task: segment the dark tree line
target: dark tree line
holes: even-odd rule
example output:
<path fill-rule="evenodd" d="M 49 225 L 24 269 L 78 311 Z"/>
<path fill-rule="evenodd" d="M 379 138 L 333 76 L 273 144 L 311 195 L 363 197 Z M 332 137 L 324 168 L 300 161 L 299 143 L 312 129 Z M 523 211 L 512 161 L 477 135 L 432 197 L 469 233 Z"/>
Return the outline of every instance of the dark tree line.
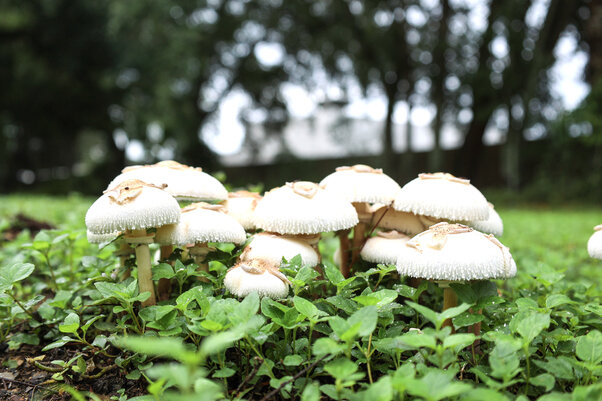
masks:
<path fill-rule="evenodd" d="M 523 182 L 525 130 L 540 122 L 549 129 L 548 138 L 566 134 L 570 127 L 598 110 L 599 90 L 593 90 L 584 106 L 571 115 L 551 121 L 542 111 L 551 108 L 563 117 L 562 107 L 551 97 L 548 72 L 555 61 L 553 51 L 561 36 L 570 32 L 590 55 L 586 79 L 596 89 L 601 75 L 601 7 L 598 2 L 550 0 L 538 24 L 528 22 L 534 2 L 526 0 L 487 1 L 484 26 L 473 26 L 470 17 L 472 10 L 459 1 L 382 0 L 324 1 L 295 0 L 279 1 L 263 0 L 251 2 L 236 0 L 127 2 L 116 0 L 102 0 L 91 2 L 15 0 L 0 0 L 0 159 L 0 189 L 4 192 L 23 187 L 24 182 L 63 182 L 65 189 L 96 190 L 125 164 L 124 144 L 135 139 L 142 143 L 148 163 L 161 156 L 157 149 L 168 148 L 177 160 L 216 169 L 218 161 L 200 138 L 200 130 L 217 113 L 219 104 L 232 90 L 244 91 L 252 101 L 247 109 L 264 111 L 266 132 L 279 136 L 289 117 L 280 88 L 289 81 L 315 89 L 312 77 L 316 70 L 326 71 L 330 79 L 345 92 L 352 80 L 365 91 L 376 87 L 388 100 L 383 132 L 373 134 L 382 141 L 383 166 L 394 174 L 412 164 L 411 149 L 401 156 L 393 150 L 393 111 L 400 102 L 406 102 L 409 109 L 417 105 L 432 105 L 435 111 L 432 126 L 435 146 L 429 156 L 428 168 L 434 171 L 450 165 L 457 175 L 474 176 L 480 167 L 484 135 L 495 113 L 502 110 L 509 116 L 502 169 L 509 187 L 518 188 Z M 444 124 L 456 125 L 465 137 L 457 160 L 445 162 L 441 146 L 441 134 Z M 255 57 L 255 47 L 264 42 L 281 43 L 286 53 L 283 63 L 266 67 Z M 502 56 L 493 52 L 493 41 L 503 42 L 507 51 Z M 161 127 L 161 135 L 148 135 L 151 123 Z M 473 117 L 468 121 L 457 118 L 461 111 Z M 588 146 L 599 147 L 599 141 L 588 139 Z"/>

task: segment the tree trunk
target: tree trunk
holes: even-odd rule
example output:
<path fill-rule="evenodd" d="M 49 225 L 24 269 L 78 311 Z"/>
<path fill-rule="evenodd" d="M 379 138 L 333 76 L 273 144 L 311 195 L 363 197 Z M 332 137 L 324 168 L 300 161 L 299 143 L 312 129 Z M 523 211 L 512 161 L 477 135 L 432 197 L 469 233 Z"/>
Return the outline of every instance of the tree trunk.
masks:
<path fill-rule="evenodd" d="M 415 174 L 415 169 L 413 163 L 413 152 L 412 147 L 413 133 L 413 129 L 410 116 L 412 109 L 412 104 L 408 95 L 407 102 L 408 112 L 407 116 L 406 127 L 406 149 L 403 158 L 403 170 L 401 175 L 405 181 L 411 179 Z"/>
<path fill-rule="evenodd" d="M 383 153 L 383 167 L 386 173 L 396 177 L 397 173 L 397 166 L 395 154 L 393 146 L 393 112 L 396 101 L 397 87 L 397 81 L 393 84 L 385 84 L 385 88 L 387 96 L 387 110 L 384 130 Z"/>

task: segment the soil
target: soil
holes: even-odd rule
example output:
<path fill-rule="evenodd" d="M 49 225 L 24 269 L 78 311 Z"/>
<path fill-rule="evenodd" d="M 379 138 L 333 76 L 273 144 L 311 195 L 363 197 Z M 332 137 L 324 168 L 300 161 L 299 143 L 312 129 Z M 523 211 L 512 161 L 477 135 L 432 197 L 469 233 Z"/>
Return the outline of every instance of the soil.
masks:
<path fill-rule="evenodd" d="M 64 380 L 60 382 L 52 379 L 53 372 L 48 372 L 36 367 L 32 361 L 28 359 L 44 356 L 39 362 L 45 366 L 57 367 L 49 362 L 56 360 L 68 361 L 82 351 L 66 346 L 44 352 L 41 351 L 42 346 L 23 345 L 17 352 L 6 349 L 6 344 L 0 344 L 0 401 L 56 401 L 71 400 L 73 396 L 60 387 L 66 384 L 80 391 L 92 392 L 104 400 L 110 401 L 110 397 L 118 395 L 118 390 L 124 389 L 128 398 L 145 394 L 147 384 L 142 380 L 127 380 L 123 370 L 115 367 L 95 379 L 84 379 L 72 372 L 64 374 Z M 114 366 L 111 359 L 85 354 L 85 359 L 94 361 L 94 366 L 88 366 L 89 370 L 86 374 L 93 375 L 99 372 L 106 366 Z"/>
<path fill-rule="evenodd" d="M 7 229 L 2 232 L 2 239 L 6 241 L 10 241 L 15 239 L 22 231 L 27 230 L 31 233 L 32 239 L 39 231 L 48 229 L 52 229 L 56 228 L 47 222 L 39 221 L 19 213 L 11 218 L 11 225 Z"/>

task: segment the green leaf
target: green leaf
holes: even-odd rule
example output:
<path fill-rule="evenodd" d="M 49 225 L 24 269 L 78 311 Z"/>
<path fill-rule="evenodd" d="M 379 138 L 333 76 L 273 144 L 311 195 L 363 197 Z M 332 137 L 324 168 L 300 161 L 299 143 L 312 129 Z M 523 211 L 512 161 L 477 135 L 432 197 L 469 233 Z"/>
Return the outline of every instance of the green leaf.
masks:
<path fill-rule="evenodd" d="M 47 351 L 52 349 L 61 347 L 70 342 L 74 341 L 72 338 L 65 336 L 60 339 L 55 341 L 48 345 L 43 348 L 42 351 Z"/>
<path fill-rule="evenodd" d="M 360 327 L 358 331 L 359 336 L 366 336 L 373 332 L 376 327 L 377 322 L 378 318 L 378 312 L 376 306 L 368 306 L 360 309 L 350 316 L 347 320 L 348 324 L 352 327 L 359 323 Z"/>
<path fill-rule="evenodd" d="M 456 283 L 450 283 L 450 286 L 457 295 L 459 300 L 464 303 L 471 304 L 475 304 L 482 300 L 493 296 L 497 296 L 497 288 L 494 282 L 485 280 L 481 281 L 480 280 L 464 284 Z"/>
<path fill-rule="evenodd" d="M 455 373 L 452 371 L 444 371 L 436 369 L 429 369 L 425 375 L 419 379 L 411 379 L 410 384 L 407 389 L 408 393 L 425 399 L 431 401 L 436 401 L 457 396 L 471 389 L 471 385 L 454 380 Z"/>
<path fill-rule="evenodd" d="M 468 310 L 471 306 L 471 305 L 465 303 L 461 305 L 458 305 L 460 306 L 450 308 L 444 311 L 440 314 L 440 319 L 443 319 L 443 321 L 450 319 L 459 315 L 463 313 Z"/>
<path fill-rule="evenodd" d="M 0 293 L 12 289 L 13 284 L 26 278 L 32 273 L 35 268 L 33 264 L 29 263 L 16 263 L 12 265 L 7 267 L 0 267 Z"/>
<path fill-rule="evenodd" d="M 336 355 L 340 353 L 345 349 L 343 345 L 338 343 L 332 339 L 327 337 L 323 337 L 316 340 L 312 346 L 312 351 L 314 355 L 319 356 L 333 354 L 331 355 Z"/>
<path fill-rule="evenodd" d="M 482 314 L 471 313 L 467 311 L 457 316 L 452 319 L 453 324 L 456 329 L 463 327 L 470 326 L 483 321 L 484 317 Z"/>
<path fill-rule="evenodd" d="M 462 395 L 460 399 L 463 401 L 509 401 L 510 399 L 504 395 L 495 390 L 484 388 L 476 388 L 470 390 Z"/>
<path fill-rule="evenodd" d="M 546 302 L 546 307 L 549 309 L 565 304 L 567 304 L 576 303 L 570 299 L 570 298 L 563 294 L 552 294 L 547 297 Z"/>
<path fill-rule="evenodd" d="M 470 345 L 475 341 L 476 337 L 474 334 L 453 334 L 453 335 L 446 337 L 443 342 L 443 346 L 445 349 L 450 348 L 461 346 L 462 348 L 466 347 Z"/>
<path fill-rule="evenodd" d="M 525 343 L 530 343 L 543 330 L 549 327 L 550 321 L 550 317 L 549 313 L 541 313 L 532 311 L 517 322 L 516 331 L 520 334 L 523 339 Z"/>
<path fill-rule="evenodd" d="M 305 386 L 301 395 L 301 401 L 320 401 L 320 394 L 319 383 L 317 382 L 311 382 L 311 383 Z"/>
<path fill-rule="evenodd" d="M 325 274 L 328 279 L 332 284 L 336 285 L 344 281 L 344 277 L 338 268 L 334 265 L 330 263 L 326 262 L 324 263 L 325 273 Z"/>
<path fill-rule="evenodd" d="M 214 372 L 212 376 L 212 377 L 217 378 L 225 378 L 232 377 L 235 373 L 236 375 L 236 370 L 229 368 L 225 367 Z"/>
<path fill-rule="evenodd" d="M 576 348 L 576 354 L 578 358 L 593 365 L 601 364 L 602 360 L 602 333 L 597 330 L 591 330 L 587 335 L 578 337 Z"/>
<path fill-rule="evenodd" d="M 558 357 L 547 357 L 546 361 L 534 360 L 533 361 L 534 364 L 543 369 L 552 375 L 557 379 L 571 380 L 574 378 L 572 360 L 564 356 Z"/>
<path fill-rule="evenodd" d="M 80 325 L 80 321 L 79 316 L 75 313 L 72 312 L 65 317 L 64 322 L 63 324 L 59 325 L 59 331 L 63 332 L 64 333 L 76 333 Z"/>
<path fill-rule="evenodd" d="M 298 366 L 302 363 L 304 359 L 299 355 L 288 355 L 283 359 L 283 364 L 286 366 Z"/>
<path fill-rule="evenodd" d="M 320 314 L 323 314 L 314 304 L 307 300 L 296 295 L 293 299 L 293 303 L 296 310 L 307 318 L 312 321 L 316 320 Z"/>
<path fill-rule="evenodd" d="M 547 373 L 543 373 L 531 379 L 531 383 L 536 386 L 544 387 L 546 392 L 550 391 L 554 387 L 555 383 L 555 379 L 552 375 Z"/>
<path fill-rule="evenodd" d="M 432 349 L 436 348 L 436 338 L 430 335 L 413 331 L 403 335 L 398 338 L 402 343 L 410 347 L 415 348 L 420 348 L 424 347 Z"/>
<path fill-rule="evenodd" d="M 324 370 L 336 379 L 340 380 L 344 380 L 357 371 L 358 367 L 355 363 L 345 358 L 340 358 L 330 362 L 324 366 Z"/>
<path fill-rule="evenodd" d="M 362 394 L 363 400 L 370 401 L 391 401 L 393 398 L 393 390 L 390 376 L 384 375 L 386 376 L 381 377 L 377 382 L 369 386 L 369 388 Z"/>
<path fill-rule="evenodd" d="M 375 305 L 379 307 L 389 304 L 396 300 L 398 294 L 396 291 L 388 289 L 384 289 L 379 291 L 365 295 L 355 297 L 353 300 L 359 303 L 364 306 Z"/>
<path fill-rule="evenodd" d="M 170 279 L 174 277 L 176 275 L 172 266 L 166 263 L 160 263 L 152 268 L 152 279 L 154 280 L 165 279 Z"/>
<path fill-rule="evenodd" d="M 413 308 L 414 309 L 424 317 L 436 326 L 437 326 L 439 320 L 439 314 L 436 312 L 426 307 L 410 301 L 406 301 L 406 304 Z"/>
<path fill-rule="evenodd" d="M 180 338 L 141 336 L 130 336 L 126 337 L 115 337 L 112 341 L 117 347 L 124 348 L 144 355 L 157 356 L 175 359 L 185 364 L 192 365 L 198 364 L 202 358 L 199 354 L 191 350 L 190 347 L 186 346 Z M 208 340 L 206 339 L 203 344 Z"/>

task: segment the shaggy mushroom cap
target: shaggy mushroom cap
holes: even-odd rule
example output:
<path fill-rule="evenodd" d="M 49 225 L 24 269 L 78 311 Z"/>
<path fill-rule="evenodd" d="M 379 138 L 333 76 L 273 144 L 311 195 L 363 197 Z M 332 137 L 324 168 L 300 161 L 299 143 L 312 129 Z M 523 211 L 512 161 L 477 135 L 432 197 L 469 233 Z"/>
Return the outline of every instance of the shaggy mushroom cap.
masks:
<path fill-rule="evenodd" d="M 602 259 L 602 224 L 594 227 L 594 233 L 588 241 L 588 252 L 591 258 Z"/>
<path fill-rule="evenodd" d="M 447 173 L 441 173 L 427 174 L 423 173 L 403 187 L 399 193 L 393 206 L 397 210 L 402 211 L 444 219 L 451 221 L 463 221 L 484 220 L 488 218 L 489 212 L 489 207 L 485 198 L 479 190 L 470 184 L 469 180 L 456 177 Z"/>
<path fill-rule="evenodd" d="M 138 180 L 126 180 L 107 191 L 93 203 L 86 213 L 85 221 L 88 230 L 96 234 L 111 234 L 118 231 L 139 230 L 177 223 L 180 218 L 180 208 L 177 201 L 170 194 L 155 186 Z"/>
<path fill-rule="evenodd" d="M 290 282 L 278 269 L 278 265 L 264 260 L 255 259 L 248 261 L 242 261 L 229 269 L 224 279 L 224 285 L 230 292 L 238 297 L 244 297 L 252 292 L 258 292 L 259 295 L 277 299 L 286 297 L 288 294 Z"/>
<path fill-rule="evenodd" d="M 392 230 L 394 231 L 384 231 L 378 232 L 375 236 L 368 239 L 364 245 L 360 254 L 361 258 L 366 261 L 374 263 L 392 264 L 396 264 L 398 254 L 401 247 L 403 247 L 410 237 L 402 233 Z"/>
<path fill-rule="evenodd" d="M 333 192 L 325 190 L 317 184 L 310 182 L 299 181 L 301 182 L 288 183 L 281 187 L 275 188 L 265 194 L 262 200 L 258 202 L 254 215 L 256 226 L 270 232 L 285 234 L 313 234 L 350 228 L 358 224 L 358 216 L 352 204 L 337 196 Z"/>
<path fill-rule="evenodd" d="M 426 231 L 414 237 L 399 249 L 397 261 L 397 270 L 402 275 L 427 279 L 431 280 L 454 281 L 496 279 L 513 277 L 516 273 L 516 265 L 507 247 L 503 245 L 492 235 L 487 235 L 460 224 L 451 224 L 443 222 L 431 227 Z"/>
<path fill-rule="evenodd" d="M 227 210 L 227 214 L 234 218 L 243 226 L 245 230 L 255 230 L 256 228 L 253 218 L 253 214 L 257 204 L 262 198 L 260 194 L 243 190 L 229 193 L 227 199 L 224 204 Z"/>
<path fill-rule="evenodd" d="M 313 267 L 317 265 L 319 261 L 319 257 L 313 246 L 302 240 L 265 232 L 254 235 L 251 241 L 246 247 L 240 257 L 243 260 L 262 259 L 279 266 L 283 257 L 288 261 L 300 254 L 303 266 Z"/>
<path fill-rule="evenodd" d="M 232 217 L 225 214 L 225 208 L 221 205 L 212 205 L 207 203 L 199 202 L 187 206 L 182 209 L 179 223 L 165 226 L 158 229 L 155 238 L 156 242 L 162 245 L 175 245 L 182 246 L 188 244 L 212 242 L 229 242 L 240 244 L 246 242 L 246 234 L 243 227 Z"/>
<path fill-rule="evenodd" d="M 502 236 L 503 234 L 503 222 L 501 218 L 494 208 L 494 204 L 488 203 L 490 209 L 489 212 L 489 216 L 487 220 L 475 221 L 468 221 L 462 224 L 468 225 L 478 231 L 488 234 L 492 234 L 497 237 Z"/>
<path fill-rule="evenodd" d="M 371 206 L 372 216 L 372 224 L 384 229 L 400 231 L 411 236 L 413 236 L 425 230 L 425 227 L 418 216 L 412 213 L 399 211 L 389 207 L 379 204 Z"/>
<path fill-rule="evenodd" d="M 109 185 L 109 189 L 127 179 L 137 179 L 155 185 L 160 186 L 167 185 L 166 191 L 178 200 L 185 201 L 216 200 L 222 200 L 227 199 L 228 193 L 224 186 L 215 178 L 208 174 L 203 172 L 201 168 L 190 167 L 174 161 L 163 161 L 152 165 L 141 165 L 127 167 L 122 170 L 122 174 L 118 175 Z"/>
<path fill-rule="evenodd" d="M 325 187 L 328 191 L 332 191 L 350 202 L 375 203 L 383 203 L 388 204 L 392 202 L 396 197 L 401 188 L 392 178 L 383 173 L 382 169 L 375 169 L 369 166 L 363 165 L 355 165 L 350 167 L 346 166 L 338 167 L 335 172 L 324 178 L 319 184 Z"/>
<path fill-rule="evenodd" d="M 105 234 L 101 234 L 95 233 L 89 230 L 87 230 L 87 239 L 89 243 L 94 244 L 101 244 L 111 242 L 121 234 L 120 232 L 116 232 Z"/>

